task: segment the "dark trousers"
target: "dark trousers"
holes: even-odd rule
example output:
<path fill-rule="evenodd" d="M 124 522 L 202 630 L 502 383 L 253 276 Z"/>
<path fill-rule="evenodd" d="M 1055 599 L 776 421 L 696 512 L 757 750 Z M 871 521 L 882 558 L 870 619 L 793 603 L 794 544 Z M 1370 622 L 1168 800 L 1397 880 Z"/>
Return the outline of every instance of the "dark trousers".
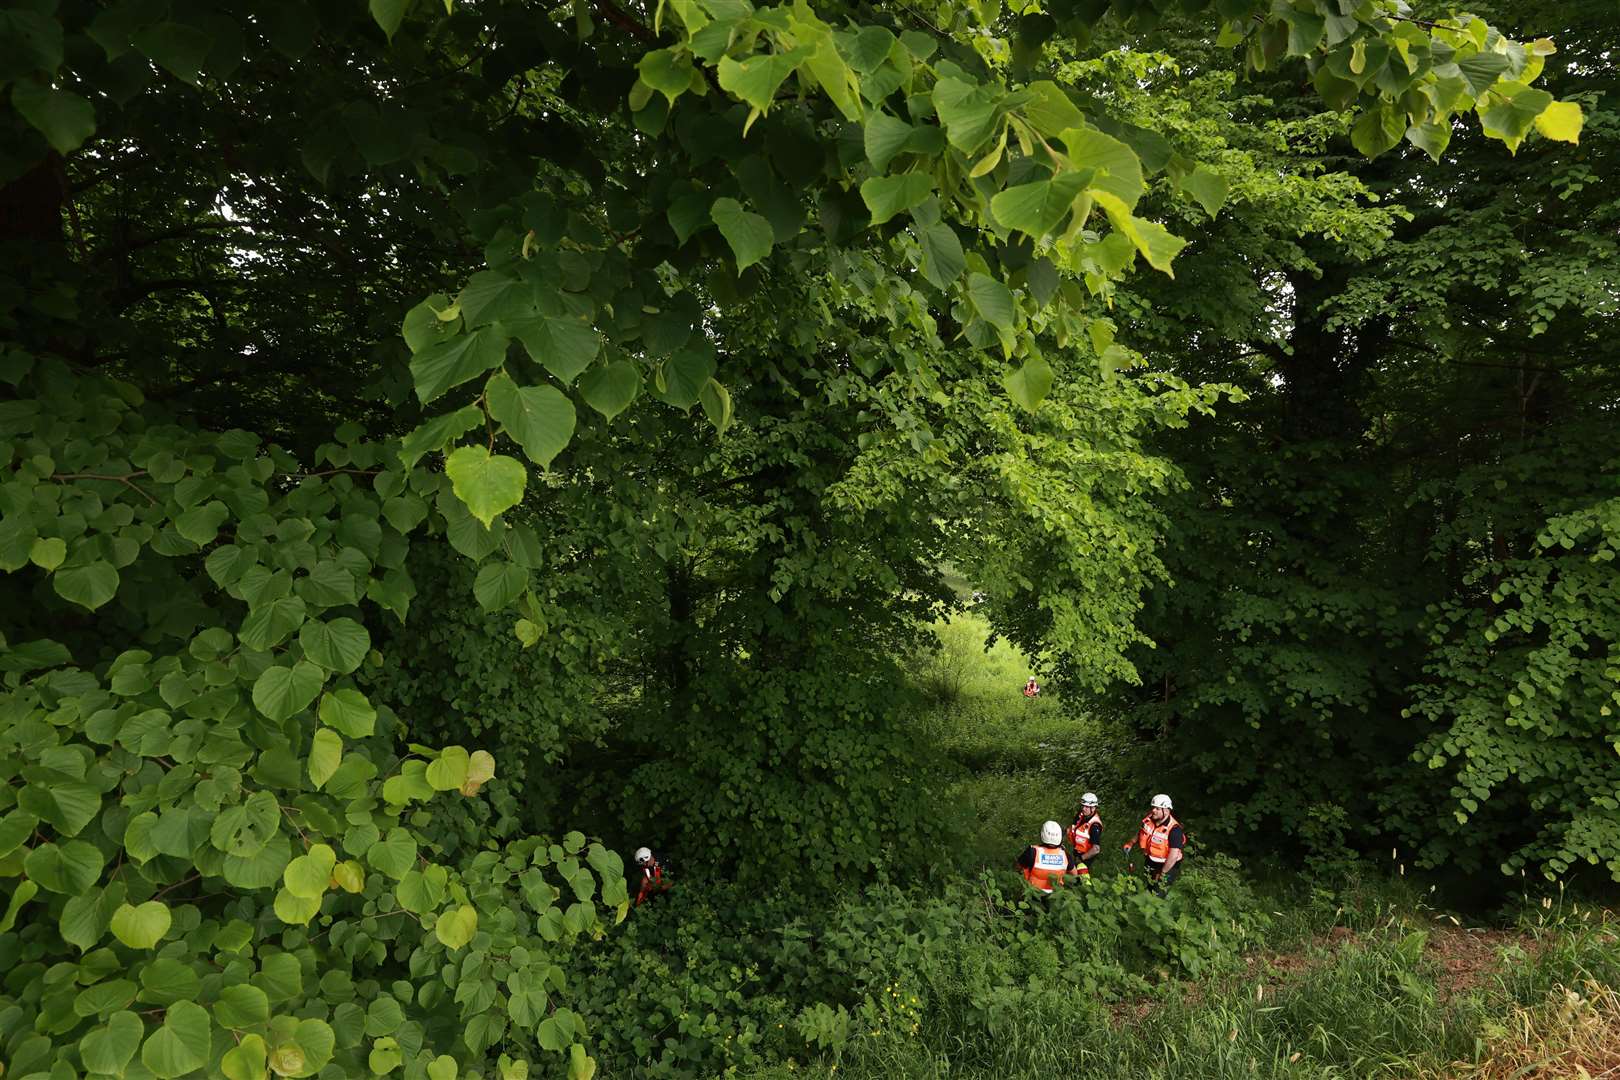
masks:
<path fill-rule="evenodd" d="M 1163 869 L 1163 862 L 1157 862 L 1151 859 L 1146 860 L 1146 866 L 1151 890 L 1162 895 L 1178 878 L 1185 860 L 1184 856 L 1166 874 Z"/>

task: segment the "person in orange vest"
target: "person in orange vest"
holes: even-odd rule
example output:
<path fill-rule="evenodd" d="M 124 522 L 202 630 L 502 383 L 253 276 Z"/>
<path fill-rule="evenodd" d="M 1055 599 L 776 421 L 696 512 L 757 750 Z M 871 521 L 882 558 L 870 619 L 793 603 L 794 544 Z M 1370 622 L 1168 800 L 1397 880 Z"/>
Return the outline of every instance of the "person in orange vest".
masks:
<path fill-rule="evenodd" d="M 1103 827 L 1099 814 L 1099 799 L 1094 793 L 1088 792 L 1081 797 L 1081 808 L 1069 832 L 1070 839 L 1077 862 L 1078 871 L 1089 872 L 1088 862 L 1100 853 Z"/>
<path fill-rule="evenodd" d="M 1034 675 L 1032 675 L 1027 682 L 1024 688 L 1023 693 L 1026 698 L 1031 698 L 1038 697 L 1040 693 L 1040 688 Z"/>
<path fill-rule="evenodd" d="M 1127 854 L 1133 846 L 1142 848 L 1145 858 L 1145 865 L 1153 891 L 1162 895 L 1174 882 L 1179 875 L 1185 842 L 1185 831 L 1174 815 L 1172 802 L 1168 794 L 1158 794 L 1152 798 L 1148 814 L 1143 820 L 1137 837 L 1122 847 Z"/>
<path fill-rule="evenodd" d="M 1025 879 L 1032 887 L 1045 894 L 1050 894 L 1063 879 L 1085 873 L 1084 869 L 1074 870 L 1068 853 L 1062 845 L 1063 833 L 1057 821 L 1047 821 L 1042 826 L 1039 844 L 1030 845 L 1019 857 L 1017 863 Z"/>
<path fill-rule="evenodd" d="M 637 869 L 635 877 L 637 884 L 633 906 L 638 907 L 645 901 L 668 890 L 671 886 L 665 880 L 662 866 L 647 847 L 640 847 L 635 853 L 634 858 Z"/>

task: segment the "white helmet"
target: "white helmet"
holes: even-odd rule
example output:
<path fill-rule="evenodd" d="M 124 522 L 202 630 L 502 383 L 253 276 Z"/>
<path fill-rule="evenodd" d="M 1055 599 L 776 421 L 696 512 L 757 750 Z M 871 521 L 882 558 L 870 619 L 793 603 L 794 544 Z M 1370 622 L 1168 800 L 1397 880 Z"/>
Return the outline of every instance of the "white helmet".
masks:
<path fill-rule="evenodd" d="M 1081 797 L 1081 805 L 1089 807 L 1096 807 L 1099 803 L 1098 797 L 1094 793 L 1088 792 Z"/>
<path fill-rule="evenodd" d="M 1151 799 L 1151 808 L 1173 809 L 1173 805 L 1170 797 L 1166 794 L 1157 794 Z"/>
<path fill-rule="evenodd" d="M 648 847 L 639 847 L 634 854 L 634 859 L 637 865 L 645 865 L 652 861 L 652 853 Z"/>
<path fill-rule="evenodd" d="M 1044 823 L 1041 828 L 1041 841 L 1044 846 L 1056 846 L 1062 842 L 1062 830 L 1057 822 L 1049 820 Z"/>

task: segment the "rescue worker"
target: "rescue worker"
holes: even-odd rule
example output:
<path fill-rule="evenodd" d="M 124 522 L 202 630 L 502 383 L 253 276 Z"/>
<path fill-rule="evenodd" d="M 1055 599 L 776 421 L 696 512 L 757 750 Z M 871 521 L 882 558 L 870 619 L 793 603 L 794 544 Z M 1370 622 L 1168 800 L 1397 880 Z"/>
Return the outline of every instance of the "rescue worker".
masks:
<path fill-rule="evenodd" d="M 1133 846 L 1141 847 L 1145 857 L 1145 866 L 1152 890 L 1161 895 L 1179 876 L 1185 842 L 1185 832 L 1180 822 L 1174 817 L 1172 801 L 1167 794 L 1157 794 L 1152 798 L 1148 814 L 1143 820 L 1137 837 L 1122 847 L 1127 854 Z"/>
<path fill-rule="evenodd" d="M 634 859 L 637 869 L 635 877 L 637 884 L 634 897 L 634 906 L 639 907 L 644 901 L 669 890 L 670 886 L 665 880 L 662 866 L 647 847 L 641 847 L 634 853 Z"/>
<path fill-rule="evenodd" d="M 1100 853 L 1103 827 L 1099 814 L 1099 799 L 1094 793 L 1088 792 L 1082 796 L 1080 810 L 1068 833 L 1077 861 L 1077 868 L 1089 872 L 1089 868 L 1086 864 Z"/>
<path fill-rule="evenodd" d="M 1042 825 L 1039 844 L 1030 845 L 1018 858 L 1017 863 L 1025 879 L 1032 887 L 1045 894 L 1050 894 L 1063 878 L 1085 872 L 1072 870 L 1070 857 L 1062 845 L 1063 834 L 1060 825 L 1055 821 L 1047 821 Z"/>
<path fill-rule="evenodd" d="M 1024 688 L 1023 693 L 1026 698 L 1033 698 L 1039 696 L 1040 692 L 1040 688 L 1034 675 L 1032 675 L 1027 682 Z"/>

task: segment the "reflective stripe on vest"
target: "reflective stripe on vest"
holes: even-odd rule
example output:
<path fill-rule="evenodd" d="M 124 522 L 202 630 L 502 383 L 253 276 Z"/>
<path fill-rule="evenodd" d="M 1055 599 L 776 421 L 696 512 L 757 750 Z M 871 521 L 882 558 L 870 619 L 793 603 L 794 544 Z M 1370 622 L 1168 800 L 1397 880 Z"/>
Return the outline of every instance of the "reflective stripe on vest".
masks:
<path fill-rule="evenodd" d="M 1162 862 L 1166 860 L 1171 849 L 1169 841 L 1171 831 L 1181 824 L 1170 814 L 1162 824 L 1155 824 L 1150 816 L 1143 819 L 1137 840 L 1138 846 L 1142 848 L 1147 858 L 1156 862 Z"/>
<path fill-rule="evenodd" d="M 1075 848 L 1077 856 L 1084 856 L 1100 848 L 1100 845 L 1093 845 L 1090 841 L 1091 828 L 1094 824 L 1100 827 L 1102 823 L 1099 815 L 1095 815 L 1084 821 L 1077 821 L 1070 829 L 1071 842 Z"/>
<path fill-rule="evenodd" d="M 1035 845 L 1034 865 L 1030 868 L 1022 871 L 1025 880 L 1034 887 L 1045 893 L 1052 893 L 1054 886 L 1054 880 L 1062 878 L 1069 869 L 1069 861 L 1067 853 L 1061 846 L 1051 847 L 1043 845 Z"/>

